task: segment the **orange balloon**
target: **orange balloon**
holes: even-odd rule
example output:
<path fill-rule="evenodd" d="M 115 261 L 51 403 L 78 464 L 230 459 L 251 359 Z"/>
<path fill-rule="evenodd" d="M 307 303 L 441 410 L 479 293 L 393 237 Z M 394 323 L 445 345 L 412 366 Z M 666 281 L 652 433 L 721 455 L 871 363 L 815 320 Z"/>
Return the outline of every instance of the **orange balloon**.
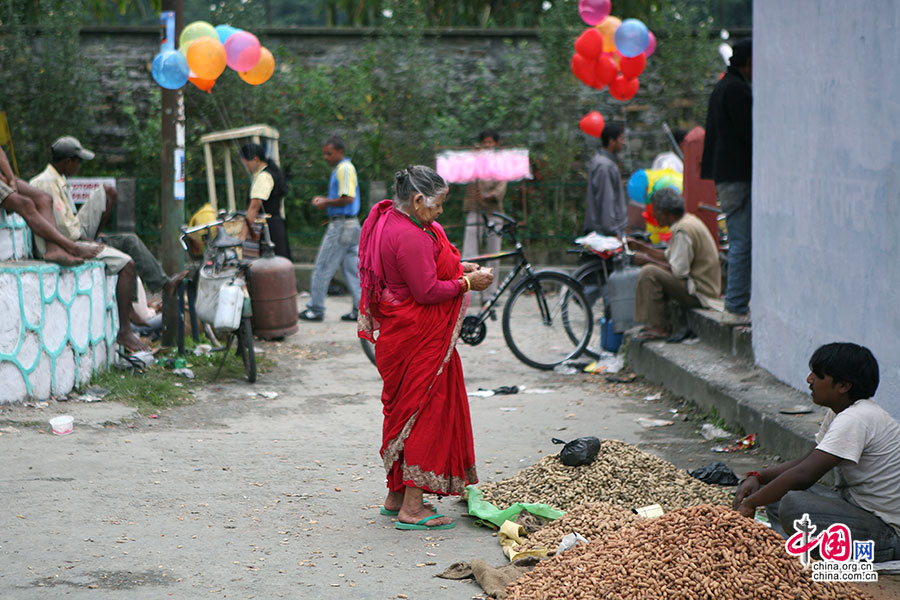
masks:
<path fill-rule="evenodd" d="M 195 76 L 190 76 L 189 79 L 190 82 L 199 89 L 208 93 L 211 93 L 211 88 L 215 85 L 216 81 L 203 79 Z"/>
<path fill-rule="evenodd" d="M 238 73 L 239 77 L 248 84 L 255 85 L 259 85 L 267 81 L 273 75 L 275 66 L 274 58 L 271 52 L 266 47 L 261 47 L 259 60 L 255 67 L 249 71 Z"/>
<path fill-rule="evenodd" d="M 616 29 L 621 25 L 621 20 L 618 18 L 613 16 L 609 16 L 596 26 L 596 27 L 600 32 L 603 39 L 603 52 L 612 52 L 617 50 L 614 37 Z"/>
<path fill-rule="evenodd" d="M 219 40 L 208 37 L 202 37 L 192 41 L 187 49 L 186 57 L 190 70 L 194 72 L 198 78 L 206 80 L 215 80 L 224 70 L 226 66 L 226 55 L 224 47 Z"/>

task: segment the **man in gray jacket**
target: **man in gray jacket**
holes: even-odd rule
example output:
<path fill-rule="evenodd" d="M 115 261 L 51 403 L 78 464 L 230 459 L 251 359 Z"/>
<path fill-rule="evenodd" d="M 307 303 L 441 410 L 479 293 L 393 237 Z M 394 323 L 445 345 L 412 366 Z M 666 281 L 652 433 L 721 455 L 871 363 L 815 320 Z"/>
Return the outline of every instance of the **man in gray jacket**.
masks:
<path fill-rule="evenodd" d="M 616 154 L 624 148 L 625 136 L 623 125 L 615 123 L 607 123 L 602 132 L 601 139 L 602 146 L 592 158 L 588 167 L 588 177 L 585 209 L 584 232 L 588 233 L 594 231 L 605 236 L 622 236 L 628 222 L 627 209 L 627 201 L 618 166 Z"/>

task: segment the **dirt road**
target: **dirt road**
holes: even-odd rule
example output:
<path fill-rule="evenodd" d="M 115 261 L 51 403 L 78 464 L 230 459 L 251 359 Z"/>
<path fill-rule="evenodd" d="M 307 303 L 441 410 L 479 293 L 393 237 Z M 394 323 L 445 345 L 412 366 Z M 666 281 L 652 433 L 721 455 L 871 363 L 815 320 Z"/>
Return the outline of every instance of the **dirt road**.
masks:
<path fill-rule="evenodd" d="M 475 583 L 442 580 L 433 577 L 453 562 L 482 558 L 499 565 L 505 561 L 495 537 L 462 515 L 466 505 L 447 498 L 437 503 L 439 511 L 457 519 L 456 529 L 439 532 L 400 532 L 378 510 L 384 496 L 384 473 L 378 454 L 381 433 L 380 378 L 357 344 L 354 324 L 339 321 L 347 300 L 331 299 L 324 323 L 301 323 L 300 332 L 281 343 L 258 343 L 278 365 L 252 385 L 233 380 L 199 391 L 196 403 L 148 419 L 118 405 L 52 403 L 46 408 L 0 410 L 0 461 L 0 597 L 21 600 L 56 598 L 163 598 L 468 599 L 481 594 Z M 621 439 L 658 454 L 687 469 L 721 459 L 697 433 L 698 424 L 671 414 L 679 405 L 672 399 L 644 400 L 660 391 L 644 384 L 609 384 L 602 376 L 535 371 L 519 363 L 504 346 L 499 322 L 490 322 L 487 340 L 478 347 L 460 346 L 469 391 L 511 385 L 553 390 L 549 393 L 470 398 L 480 480 L 499 480 L 557 450 L 550 437 L 569 439 L 584 435 Z M 74 434 L 54 437 L 42 423 L 59 412 L 77 416 Z M 726 461 L 740 474 L 766 459 L 755 451 L 748 455 L 726 455 Z M 674 419 L 672 426 L 646 430 L 634 421 L 638 417 Z M 277 392 L 277 398 L 265 398 L 257 392 Z"/>

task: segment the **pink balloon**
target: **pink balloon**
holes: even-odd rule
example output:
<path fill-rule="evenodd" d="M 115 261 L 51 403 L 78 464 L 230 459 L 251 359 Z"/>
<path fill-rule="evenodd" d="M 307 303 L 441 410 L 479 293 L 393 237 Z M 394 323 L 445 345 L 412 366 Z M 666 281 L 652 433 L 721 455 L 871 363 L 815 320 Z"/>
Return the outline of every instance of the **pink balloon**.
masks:
<path fill-rule="evenodd" d="M 610 15 L 611 9 L 611 0 L 579 0 L 578 10 L 581 17 L 586 24 L 590 26 L 594 26 L 600 23 Z"/>
<path fill-rule="evenodd" d="M 650 57 L 655 51 L 657 47 L 657 41 L 655 36 L 653 32 L 649 32 L 649 41 L 647 46 L 643 53 L 645 57 Z"/>
<path fill-rule="evenodd" d="M 225 42 L 226 61 L 228 66 L 236 71 L 243 72 L 249 71 L 255 67 L 259 61 L 261 52 L 261 46 L 259 41 L 256 36 L 251 33 L 244 31 L 239 31 L 229 36 Z"/>

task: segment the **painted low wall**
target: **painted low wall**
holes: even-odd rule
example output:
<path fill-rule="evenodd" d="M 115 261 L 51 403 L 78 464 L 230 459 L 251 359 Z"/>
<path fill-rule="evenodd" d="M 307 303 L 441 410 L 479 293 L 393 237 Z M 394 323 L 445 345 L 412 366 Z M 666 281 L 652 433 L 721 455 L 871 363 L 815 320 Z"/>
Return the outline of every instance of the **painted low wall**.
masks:
<path fill-rule="evenodd" d="M 54 395 L 62 395 L 89 382 L 94 372 L 107 370 L 118 330 L 118 318 L 115 300 L 116 276 L 106 277 L 104 263 L 92 262 L 69 268 L 29 259 L 31 246 L 31 233 L 18 215 L 0 214 L 0 383 L 0 403 L 18 402 L 29 398 L 46 399 Z"/>
<path fill-rule="evenodd" d="M 843 1 L 839 0 L 758 0 L 754 1 L 753 96 L 753 277 L 752 302 L 754 350 L 758 363 L 784 381 L 805 391 L 809 355 L 821 344 L 833 341 L 852 341 L 870 347 L 881 365 L 881 384 L 875 399 L 896 418 L 900 418 L 900 155 L 900 80 L 897 73 L 897 59 L 900 55 L 900 4 L 894 0 Z"/>

